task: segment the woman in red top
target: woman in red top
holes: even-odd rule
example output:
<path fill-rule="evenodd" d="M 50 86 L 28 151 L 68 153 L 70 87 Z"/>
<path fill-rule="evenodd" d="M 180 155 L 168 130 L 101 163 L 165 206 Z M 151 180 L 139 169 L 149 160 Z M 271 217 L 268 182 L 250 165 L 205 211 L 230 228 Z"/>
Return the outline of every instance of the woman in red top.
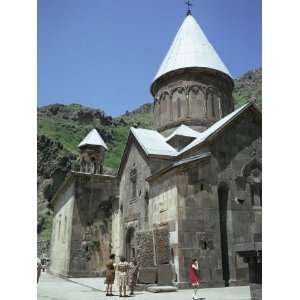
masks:
<path fill-rule="evenodd" d="M 193 300 L 198 298 L 196 296 L 199 285 L 199 277 L 198 272 L 199 266 L 198 268 L 198 263 L 197 259 L 193 259 L 192 262 L 190 269 L 190 278 L 191 284 L 194 290 Z"/>

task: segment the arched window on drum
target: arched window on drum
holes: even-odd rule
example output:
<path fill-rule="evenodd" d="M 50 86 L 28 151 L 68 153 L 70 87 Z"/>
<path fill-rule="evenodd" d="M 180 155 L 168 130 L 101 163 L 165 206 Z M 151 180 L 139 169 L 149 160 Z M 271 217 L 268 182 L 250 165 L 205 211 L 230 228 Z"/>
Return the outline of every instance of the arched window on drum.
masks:
<path fill-rule="evenodd" d="M 185 118 L 187 115 L 187 110 L 188 112 L 187 105 L 187 99 L 184 88 L 182 87 L 178 87 L 180 88 L 176 88 L 172 95 L 172 106 L 173 116 L 174 120 L 179 119 Z"/>
<path fill-rule="evenodd" d="M 219 119 L 220 117 L 220 109 L 221 111 L 220 104 L 220 97 L 217 93 L 212 91 L 208 91 L 207 96 L 206 102 L 207 112 L 207 116 L 208 118 L 217 119 L 215 118 Z"/>
<path fill-rule="evenodd" d="M 205 116 L 205 96 L 203 92 L 199 86 L 192 86 L 189 90 L 189 105 L 190 107 L 189 111 L 190 117 L 195 118 L 200 118 Z"/>

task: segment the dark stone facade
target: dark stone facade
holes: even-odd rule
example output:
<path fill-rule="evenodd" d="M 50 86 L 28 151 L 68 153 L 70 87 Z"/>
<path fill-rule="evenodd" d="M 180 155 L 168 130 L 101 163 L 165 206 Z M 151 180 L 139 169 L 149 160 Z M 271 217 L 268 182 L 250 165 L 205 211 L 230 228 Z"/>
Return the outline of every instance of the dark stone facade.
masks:
<path fill-rule="evenodd" d="M 112 203 L 115 197 L 117 187 L 115 178 L 108 176 L 88 176 L 82 175 L 76 177 L 75 201 L 74 205 L 71 255 L 70 262 L 70 276 L 90 276 L 97 273 L 100 274 L 105 270 L 105 264 L 109 257 L 111 250 L 111 223 Z"/>
<path fill-rule="evenodd" d="M 189 164 L 185 167 L 180 167 L 173 171 L 153 178 L 150 182 L 150 203 L 171 184 L 171 178 L 176 178 L 175 184 L 177 191 L 177 197 L 178 213 L 176 221 L 178 228 L 178 245 L 174 244 L 173 250 L 178 259 L 177 273 L 179 282 L 187 282 L 190 265 L 193 258 L 199 258 L 201 286 L 217 286 L 246 284 L 249 280 L 249 271 L 247 263 L 240 257 L 235 249 L 236 244 L 252 243 L 261 241 L 261 194 L 251 192 L 251 185 L 261 185 L 261 121 L 258 113 L 249 108 L 233 124 L 225 128 L 224 131 L 204 145 L 187 153 L 186 157 L 209 151 L 211 153 L 210 157 Z"/>
<path fill-rule="evenodd" d="M 167 227 L 160 228 L 155 228 L 154 230 L 142 231 L 136 233 L 136 259 L 140 264 L 140 268 L 139 283 L 146 283 L 171 284 L 173 277 L 173 273 L 172 266 L 170 263 L 171 258 L 170 255 L 170 250 L 169 231 Z"/>

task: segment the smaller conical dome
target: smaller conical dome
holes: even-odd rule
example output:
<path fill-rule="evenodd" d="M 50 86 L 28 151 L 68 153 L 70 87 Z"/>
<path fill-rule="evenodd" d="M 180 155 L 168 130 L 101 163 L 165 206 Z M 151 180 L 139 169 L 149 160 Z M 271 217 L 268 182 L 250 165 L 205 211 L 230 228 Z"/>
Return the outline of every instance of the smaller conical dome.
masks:
<path fill-rule="evenodd" d="M 188 15 L 181 26 L 171 46 L 158 71 L 154 78 L 153 82 L 166 73 L 179 69 L 191 67 L 197 67 L 213 69 L 222 72 L 231 77 L 231 75 L 227 68 L 215 50 L 206 37 L 204 33 L 192 15 Z"/>
<path fill-rule="evenodd" d="M 79 148 L 86 145 L 97 146 L 101 146 L 108 150 L 108 149 L 104 141 L 96 129 L 92 129 L 87 135 L 81 142 L 78 146 Z"/>

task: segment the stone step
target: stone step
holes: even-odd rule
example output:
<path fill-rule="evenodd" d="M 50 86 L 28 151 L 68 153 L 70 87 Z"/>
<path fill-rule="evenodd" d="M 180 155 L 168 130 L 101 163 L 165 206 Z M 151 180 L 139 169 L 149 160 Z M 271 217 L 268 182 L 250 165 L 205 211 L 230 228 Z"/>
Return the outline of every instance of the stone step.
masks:
<path fill-rule="evenodd" d="M 153 287 L 148 287 L 147 290 L 149 292 L 157 293 L 166 292 L 177 292 L 178 288 L 173 286 L 151 286 Z"/>

